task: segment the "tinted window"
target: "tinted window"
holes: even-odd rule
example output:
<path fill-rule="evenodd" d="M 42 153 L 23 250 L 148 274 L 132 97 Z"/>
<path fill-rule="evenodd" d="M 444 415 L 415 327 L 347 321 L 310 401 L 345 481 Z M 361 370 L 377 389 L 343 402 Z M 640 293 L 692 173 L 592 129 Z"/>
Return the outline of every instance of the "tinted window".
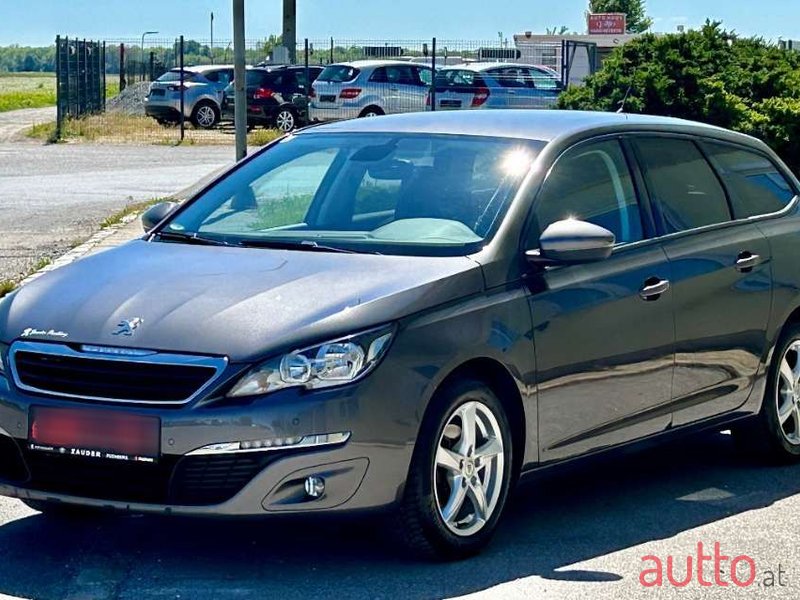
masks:
<path fill-rule="evenodd" d="M 317 80 L 324 82 L 331 82 L 338 83 L 352 81 L 358 76 L 360 72 L 358 69 L 345 65 L 331 65 L 323 69 Z"/>
<path fill-rule="evenodd" d="M 759 154 L 723 144 L 703 143 L 711 159 L 731 193 L 731 201 L 736 218 L 746 218 L 780 211 L 794 198 L 795 194 L 790 184 L 770 160 Z"/>
<path fill-rule="evenodd" d="M 478 73 L 469 70 L 449 69 L 441 71 L 436 73 L 436 84 L 437 90 L 464 88 L 471 88 L 474 86 L 485 86 Z"/>
<path fill-rule="evenodd" d="M 558 88 L 560 81 L 551 73 L 541 69 L 530 69 L 530 71 L 533 81 L 534 86 L 539 89 L 554 90 Z"/>
<path fill-rule="evenodd" d="M 496 69 L 489 72 L 498 82 L 502 87 L 511 88 L 520 88 L 533 87 L 533 83 L 531 78 L 527 69 L 520 67 L 510 67 L 508 68 Z"/>
<path fill-rule="evenodd" d="M 641 215 L 629 169 L 618 141 L 604 141 L 580 146 L 565 153 L 554 166 L 546 181 L 536 202 L 534 213 L 535 222 L 529 247 L 535 247 L 538 243 L 538 238 L 547 226 L 557 221 L 572 218 L 589 222 L 603 227 L 614 233 L 617 243 L 635 242 L 643 238 Z"/>
<path fill-rule="evenodd" d="M 248 70 L 246 73 L 246 82 L 248 86 L 259 86 L 264 84 L 267 82 L 269 74 L 265 71 L 257 70 Z"/>
<path fill-rule="evenodd" d="M 180 69 L 169 71 L 160 76 L 157 80 L 159 82 L 176 82 L 180 81 L 181 77 Z M 196 78 L 196 74 L 188 71 L 184 71 L 184 81 L 192 81 Z"/>
<path fill-rule="evenodd" d="M 642 161 L 642 165 L 650 194 L 656 201 L 660 212 L 665 233 L 672 233 L 728 221 L 731 217 L 725 193 L 713 170 L 694 143 L 688 140 L 664 138 L 641 138 L 636 140 Z"/>

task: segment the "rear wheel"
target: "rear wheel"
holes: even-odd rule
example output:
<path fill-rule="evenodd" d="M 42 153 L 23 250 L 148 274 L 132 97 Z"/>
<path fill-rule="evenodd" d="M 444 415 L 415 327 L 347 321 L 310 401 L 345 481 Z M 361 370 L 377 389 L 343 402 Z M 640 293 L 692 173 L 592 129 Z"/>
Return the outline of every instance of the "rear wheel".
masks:
<path fill-rule="evenodd" d="M 218 108 L 211 102 L 201 102 L 192 110 L 191 120 L 195 127 L 206 129 L 209 129 L 215 126 L 220 120 L 220 113 Z"/>
<path fill-rule="evenodd" d="M 507 499 L 512 475 L 512 443 L 509 424 L 502 405 L 490 388 L 478 381 L 462 380 L 447 387 L 438 394 L 424 423 L 417 444 L 399 514 L 398 530 L 407 546 L 414 552 L 430 558 L 453 560 L 474 555 L 489 543 Z"/>
<path fill-rule="evenodd" d="M 381 108 L 375 106 L 371 106 L 364 109 L 359 116 L 361 118 L 370 118 L 380 116 L 385 114 Z"/>
<path fill-rule="evenodd" d="M 768 374 L 768 380 L 761 410 L 756 420 L 734 430 L 737 444 L 746 454 L 757 453 L 781 461 L 800 461 L 800 324 L 792 324 L 786 330 L 776 347 Z"/>
<path fill-rule="evenodd" d="M 297 126 L 297 117 L 295 112 L 289 108 L 281 108 L 278 112 L 275 119 L 276 128 L 285 133 L 293 131 Z"/>

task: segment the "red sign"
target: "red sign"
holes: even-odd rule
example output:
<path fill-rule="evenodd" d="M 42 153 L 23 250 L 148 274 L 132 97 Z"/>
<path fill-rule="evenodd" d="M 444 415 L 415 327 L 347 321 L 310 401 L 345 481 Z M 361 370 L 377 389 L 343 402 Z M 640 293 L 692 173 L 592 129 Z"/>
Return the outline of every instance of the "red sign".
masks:
<path fill-rule="evenodd" d="M 623 13 L 596 13 L 588 15 L 588 30 L 589 34 L 626 34 L 626 15 Z"/>

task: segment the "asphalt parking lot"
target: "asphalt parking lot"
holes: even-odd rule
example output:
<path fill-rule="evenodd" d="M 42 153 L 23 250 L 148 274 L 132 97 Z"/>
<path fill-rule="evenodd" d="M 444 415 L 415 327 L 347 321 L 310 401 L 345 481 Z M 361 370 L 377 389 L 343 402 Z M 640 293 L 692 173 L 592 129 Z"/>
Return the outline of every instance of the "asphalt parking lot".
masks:
<path fill-rule="evenodd" d="M 44 145 L 19 138 L 18 129 L 41 117 L 38 111 L 21 111 L 25 116 L 8 117 L 13 113 L 4 113 L 0 118 L 0 280 L 14 277 L 26 271 L 41 257 L 55 258 L 68 250 L 71 246 L 95 232 L 104 218 L 132 203 L 172 194 L 188 186 L 209 173 L 233 162 L 233 149 L 228 146 L 193 146 L 179 147 L 157 146 L 66 144 Z"/>
<path fill-rule="evenodd" d="M 556 598 L 627 599 L 659 597 L 702 598 L 800 598 L 800 554 L 797 525 L 800 508 L 800 466 L 764 467 L 735 454 L 729 435 L 707 434 L 636 454 L 590 463 L 547 475 L 519 489 L 491 548 L 478 558 L 454 564 L 428 564 L 407 560 L 393 548 L 383 530 L 373 524 L 290 521 L 201 521 L 147 517 L 116 517 L 68 522 L 42 516 L 9 499 L 0 500 L 0 597 L 42 599 L 186 599 L 431 598 L 467 596 L 477 598 Z M 708 550 L 718 541 L 725 556 L 751 556 L 757 569 L 757 580 L 748 588 L 736 588 L 724 566 L 719 578 L 729 587 L 701 587 L 696 577 L 682 590 L 666 581 L 658 591 L 641 586 L 642 556 L 675 557 L 675 576 L 685 577 L 687 556 L 696 556 L 698 541 Z M 705 579 L 714 582 L 713 561 L 705 560 Z M 774 586 L 764 586 L 772 571 Z"/>

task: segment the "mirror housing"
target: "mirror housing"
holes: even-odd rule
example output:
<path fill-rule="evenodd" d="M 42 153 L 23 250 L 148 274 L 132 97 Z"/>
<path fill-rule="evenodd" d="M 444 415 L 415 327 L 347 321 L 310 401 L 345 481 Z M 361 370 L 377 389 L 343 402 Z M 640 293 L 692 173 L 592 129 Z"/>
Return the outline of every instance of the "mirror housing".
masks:
<path fill-rule="evenodd" d="M 142 214 L 141 219 L 142 225 L 145 233 L 149 233 L 157 225 L 173 212 L 179 205 L 177 202 L 161 202 L 151 207 Z"/>
<path fill-rule="evenodd" d="M 526 251 L 526 257 L 529 262 L 548 265 L 596 262 L 607 259 L 612 253 L 615 243 L 615 235 L 603 227 L 575 219 L 568 219 L 555 222 L 548 226 L 540 236 L 539 249 Z"/>

